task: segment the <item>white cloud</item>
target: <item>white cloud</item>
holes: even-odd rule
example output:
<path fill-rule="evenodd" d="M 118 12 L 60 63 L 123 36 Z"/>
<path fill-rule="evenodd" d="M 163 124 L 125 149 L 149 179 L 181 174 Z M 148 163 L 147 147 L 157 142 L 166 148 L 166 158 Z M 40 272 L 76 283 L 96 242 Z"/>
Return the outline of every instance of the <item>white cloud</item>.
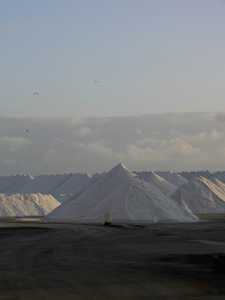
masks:
<path fill-rule="evenodd" d="M 216 121 L 223 123 L 225 122 L 225 113 L 220 113 L 215 116 Z"/>
<path fill-rule="evenodd" d="M 185 159 L 188 157 L 198 155 L 200 154 L 200 149 L 193 147 L 193 145 L 189 142 L 187 140 L 179 138 L 175 138 L 177 139 L 171 140 L 169 142 L 168 149 L 163 149 L 164 151 L 164 153 L 168 153 L 169 155 L 173 157 L 180 156 L 184 158 Z"/>
<path fill-rule="evenodd" d="M 15 152 L 20 150 L 25 147 L 29 145 L 31 145 L 31 141 L 27 138 L 22 137 L 18 136 L 4 136 L 0 137 L 0 146 L 7 148 L 9 152 Z"/>
<path fill-rule="evenodd" d="M 92 132 L 91 128 L 90 128 L 86 126 L 82 126 L 84 127 L 80 127 L 77 131 L 77 135 L 82 138 L 90 136 Z"/>
<path fill-rule="evenodd" d="M 70 171 L 88 171 L 92 173 L 110 168 L 114 164 L 122 160 L 131 169 L 192 169 L 225 169 L 225 125 L 216 119 L 215 115 L 201 114 L 172 114 L 137 117 L 103 118 L 96 118 L 80 120 L 71 125 L 71 121 L 54 120 L 22 119 L 0 119 L 0 174 L 20 173 L 27 169 L 32 173 L 60 173 Z M 29 128 L 31 133 L 28 137 L 20 135 L 24 133 L 24 128 Z"/>

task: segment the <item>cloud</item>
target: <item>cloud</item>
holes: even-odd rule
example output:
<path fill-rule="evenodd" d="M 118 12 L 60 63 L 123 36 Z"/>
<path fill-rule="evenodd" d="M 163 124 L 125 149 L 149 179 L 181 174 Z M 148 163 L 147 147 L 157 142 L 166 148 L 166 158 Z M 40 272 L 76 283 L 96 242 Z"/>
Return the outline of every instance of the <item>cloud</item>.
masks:
<path fill-rule="evenodd" d="M 92 118 L 74 121 L 69 119 L 32 119 L 0 118 L 0 174 L 23 173 L 29 172 L 34 174 L 47 173 L 80 172 L 86 171 L 93 173 L 108 169 L 118 162 L 123 161 L 130 169 L 155 169 L 166 170 L 171 169 L 175 170 L 198 169 L 225 169 L 225 132 L 224 123 L 218 120 L 218 114 L 172 114 L 131 117 L 99 118 Z M 30 133 L 29 137 L 24 135 L 24 128 L 29 128 Z"/>
<path fill-rule="evenodd" d="M 80 127 L 77 131 L 78 136 L 82 138 L 90 136 L 92 132 L 91 128 L 90 128 L 86 126 L 82 126 L 84 127 Z"/>
<path fill-rule="evenodd" d="M 101 157 L 112 158 L 114 154 L 111 148 L 105 146 L 100 142 L 95 142 L 97 143 L 92 143 L 85 145 L 85 148 L 89 150 L 88 151 L 94 154 L 101 156 Z"/>
<path fill-rule="evenodd" d="M 184 139 L 178 138 L 169 141 L 169 144 L 167 149 L 164 149 L 167 154 L 173 157 L 177 157 L 178 156 L 183 158 L 186 159 L 192 156 L 195 156 L 200 154 L 200 150 L 199 148 L 195 148 L 191 143 Z"/>
<path fill-rule="evenodd" d="M 220 114 L 216 114 L 215 119 L 217 121 L 223 123 L 225 122 L 225 113 L 218 113 Z"/>
<path fill-rule="evenodd" d="M 6 149 L 10 152 L 15 152 L 21 150 L 25 147 L 29 145 L 31 145 L 31 141 L 27 138 L 22 137 L 18 136 L 3 136 L 1 137 L 0 138 L 0 147 L 4 147 Z"/>
<path fill-rule="evenodd" d="M 134 163 L 134 168 L 139 169 L 152 169 L 150 168 L 158 169 L 160 168 L 165 169 L 176 169 L 181 164 L 183 164 L 183 161 L 196 161 L 200 154 L 200 149 L 194 147 L 188 142 L 183 139 L 180 138 L 168 139 L 163 140 L 159 139 L 158 141 L 154 140 L 148 140 L 148 145 L 146 144 L 146 140 L 140 145 L 129 145 L 127 148 L 127 153 L 122 154 L 125 161 L 127 160 L 131 165 Z"/>

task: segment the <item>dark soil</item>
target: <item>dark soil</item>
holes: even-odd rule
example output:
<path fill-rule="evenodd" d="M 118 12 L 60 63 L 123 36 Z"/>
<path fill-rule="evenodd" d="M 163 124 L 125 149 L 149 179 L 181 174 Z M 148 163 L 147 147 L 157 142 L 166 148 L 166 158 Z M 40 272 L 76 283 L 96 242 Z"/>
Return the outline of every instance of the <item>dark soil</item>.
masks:
<path fill-rule="evenodd" d="M 85 299 L 89 300 L 96 299 L 135 299 L 139 300 L 144 299 L 225 299 L 225 223 L 219 222 L 212 222 L 208 223 L 184 224 L 163 224 L 140 226 L 100 226 L 63 224 L 47 228 L 30 225 L 25 228 L 16 223 L 14 228 L 0 228 L 0 299 Z"/>

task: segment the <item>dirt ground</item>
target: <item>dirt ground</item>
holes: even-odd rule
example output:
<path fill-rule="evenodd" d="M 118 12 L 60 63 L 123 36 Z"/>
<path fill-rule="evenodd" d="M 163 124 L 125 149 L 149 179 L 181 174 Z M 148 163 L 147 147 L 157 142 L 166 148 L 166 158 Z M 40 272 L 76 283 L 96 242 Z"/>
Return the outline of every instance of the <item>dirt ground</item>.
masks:
<path fill-rule="evenodd" d="M 122 226 L 108 227 L 93 225 L 59 224 L 52 225 L 31 223 L 27 224 L 17 223 L 9 224 L 1 222 L 0 231 L 0 299 L 64 299 L 110 300 L 115 299 L 183 299 L 225 299 L 225 222 L 203 222 L 192 224 L 160 224 L 141 226 Z"/>

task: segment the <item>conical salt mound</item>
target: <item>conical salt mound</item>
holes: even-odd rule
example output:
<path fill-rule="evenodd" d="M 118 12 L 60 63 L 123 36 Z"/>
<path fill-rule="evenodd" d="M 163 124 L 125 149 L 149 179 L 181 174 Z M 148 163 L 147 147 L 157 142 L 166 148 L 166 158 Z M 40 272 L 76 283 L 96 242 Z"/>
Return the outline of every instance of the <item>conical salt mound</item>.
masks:
<path fill-rule="evenodd" d="M 184 177 L 177 173 L 169 171 L 167 172 L 159 172 L 161 171 L 157 172 L 158 175 L 165 179 L 169 182 L 178 187 L 182 186 L 183 185 L 188 183 L 188 180 Z"/>
<path fill-rule="evenodd" d="M 177 189 L 177 186 L 176 186 L 154 172 L 138 172 L 137 174 L 140 179 L 144 180 L 149 183 L 151 183 L 154 185 L 161 191 L 166 195 L 169 196 L 173 194 L 174 194 Z"/>
<path fill-rule="evenodd" d="M 102 223 L 110 221 L 115 223 L 144 222 L 173 221 L 187 222 L 196 220 L 194 216 L 185 210 L 176 205 L 174 201 L 166 196 L 153 185 L 147 183 L 141 180 L 134 174 L 121 164 L 119 164 L 108 172 L 100 176 L 91 184 L 80 195 L 69 201 L 64 203 L 58 208 L 48 215 L 48 219 L 67 220 L 72 220 L 80 222 L 93 222 Z"/>
<path fill-rule="evenodd" d="M 197 214 L 200 213 L 225 213 L 225 184 L 219 180 L 215 178 L 208 179 L 201 176 L 190 180 L 188 184 L 184 185 L 177 190 L 173 196 L 173 198 L 177 204 L 182 205 L 189 208 L 192 212 Z"/>

